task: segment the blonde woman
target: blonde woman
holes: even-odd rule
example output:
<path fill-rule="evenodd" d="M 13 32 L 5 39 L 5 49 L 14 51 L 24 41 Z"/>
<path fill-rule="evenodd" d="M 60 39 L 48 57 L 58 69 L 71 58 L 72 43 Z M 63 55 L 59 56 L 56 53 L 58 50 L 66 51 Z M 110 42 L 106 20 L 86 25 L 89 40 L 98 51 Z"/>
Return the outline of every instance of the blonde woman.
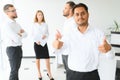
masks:
<path fill-rule="evenodd" d="M 50 68 L 50 60 L 49 53 L 48 49 L 47 42 L 46 43 L 49 34 L 48 31 L 48 27 L 46 23 L 45 22 L 44 15 L 42 11 L 40 10 L 39 9 L 36 13 L 34 21 L 33 32 L 34 45 L 34 49 L 36 57 L 36 64 L 38 72 L 38 76 L 39 80 L 42 80 L 42 77 L 40 68 L 41 62 L 40 64 L 40 59 L 45 59 L 46 63 L 47 73 L 48 71 L 47 76 L 48 76 L 50 80 L 54 80 L 54 78 L 52 76 Z"/>

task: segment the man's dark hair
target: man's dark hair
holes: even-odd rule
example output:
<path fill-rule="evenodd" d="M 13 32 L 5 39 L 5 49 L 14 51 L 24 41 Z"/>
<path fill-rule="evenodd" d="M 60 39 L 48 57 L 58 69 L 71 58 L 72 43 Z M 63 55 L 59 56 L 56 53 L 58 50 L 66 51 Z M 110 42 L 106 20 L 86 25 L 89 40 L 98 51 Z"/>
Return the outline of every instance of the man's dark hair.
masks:
<path fill-rule="evenodd" d="M 76 4 L 72 1 L 69 1 L 65 3 L 68 4 L 69 4 L 72 9 L 75 5 Z"/>
<path fill-rule="evenodd" d="M 8 7 L 15 7 L 11 4 L 6 4 L 3 8 L 4 11 L 6 11 L 10 8 Z"/>
<path fill-rule="evenodd" d="M 86 4 L 82 3 L 78 3 L 80 4 L 76 4 L 73 8 L 72 11 L 74 15 L 74 10 L 79 7 L 83 7 L 88 13 L 88 8 Z"/>

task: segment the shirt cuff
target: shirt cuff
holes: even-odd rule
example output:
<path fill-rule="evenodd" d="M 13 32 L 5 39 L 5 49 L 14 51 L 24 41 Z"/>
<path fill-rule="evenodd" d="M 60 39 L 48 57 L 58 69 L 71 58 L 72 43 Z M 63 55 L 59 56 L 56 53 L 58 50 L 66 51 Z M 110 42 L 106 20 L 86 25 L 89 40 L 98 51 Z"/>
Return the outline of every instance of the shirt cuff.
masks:
<path fill-rule="evenodd" d="M 115 52 L 113 48 L 111 48 L 111 50 L 106 53 L 106 56 L 111 59 L 115 58 Z"/>

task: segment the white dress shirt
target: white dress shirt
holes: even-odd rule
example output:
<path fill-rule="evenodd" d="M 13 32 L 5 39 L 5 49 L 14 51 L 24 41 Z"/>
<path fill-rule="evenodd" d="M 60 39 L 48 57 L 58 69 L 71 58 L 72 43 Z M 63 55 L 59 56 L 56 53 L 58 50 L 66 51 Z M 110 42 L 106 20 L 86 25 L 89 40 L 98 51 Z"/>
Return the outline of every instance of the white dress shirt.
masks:
<path fill-rule="evenodd" d="M 16 21 L 11 19 L 7 19 L 7 20 L 4 25 L 2 29 L 3 29 L 2 32 L 2 36 L 5 36 L 3 37 L 3 41 L 4 41 L 6 46 L 15 46 L 13 47 L 17 46 L 21 46 L 22 44 L 22 38 L 26 37 L 27 35 L 27 33 L 25 32 L 21 34 L 23 36 L 18 35 L 18 34 L 22 28 L 21 27 Z"/>
<path fill-rule="evenodd" d="M 62 36 L 63 38 L 65 35 L 66 39 L 68 34 L 70 30 L 70 29 L 77 28 L 73 25 L 75 25 L 75 22 L 73 17 L 66 19 L 64 23 L 62 32 Z M 63 50 L 65 51 L 61 53 L 64 55 L 68 55 L 68 49 L 66 48 L 66 50 Z"/>
<path fill-rule="evenodd" d="M 61 50 L 65 50 L 65 48 L 67 48 L 69 49 L 68 52 L 69 50 L 68 54 L 69 52 L 68 56 L 69 54 L 68 61 L 68 67 L 72 70 L 80 72 L 87 72 L 92 71 L 96 69 L 98 69 L 99 59 L 99 55 L 103 53 L 101 53 L 99 52 L 98 47 L 99 46 L 103 43 L 104 36 L 103 32 L 100 31 L 100 30 L 93 28 L 90 26 L 88 26 L 87 30 L 83 33 L 80 32 L 77 28 L 71 29 L 70 33 L 66 36 L 68 36 L 67 38 L 65 37 L 62 38 L 62 40 L 64 43 L 64 44 Z M 111 53 L 106 53 L 106 55 L 113 56 L 113 54 Z"/>
<path fill-rule="evenodd" d="M 48 29 L 48 25 L 47 24 L 43 22 L 44 23 L 38 24 L 40 23 L 34 23 L 33 27 L 32 31 L 33 29 L 32 34 L 34 42 L 36 42 L 40 41 L 40 43 L 43 42 L 47 42 L 48 36 L 49 34 Z M 45 34 L 46 37 L 43 41 L 42 38 Z"/>

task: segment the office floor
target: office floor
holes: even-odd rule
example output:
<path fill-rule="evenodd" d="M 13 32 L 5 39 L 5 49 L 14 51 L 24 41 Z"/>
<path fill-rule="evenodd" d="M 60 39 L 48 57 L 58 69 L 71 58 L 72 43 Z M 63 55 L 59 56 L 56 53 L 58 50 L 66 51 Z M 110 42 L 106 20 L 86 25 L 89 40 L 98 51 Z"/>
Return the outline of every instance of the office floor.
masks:
<path fill-rule="evenodd" d="M 22 62 L 19 74 L 20 80 L 38 80 L 37 73 L 37 71 L 35 63 L 35 58 L 27 58 L 29 59 L 24 58 L 23 57 Z M 106 57 L 101 57 L 100 60 L 99 68 L 99 72 L 101 80 L 115 80 L 116 62 L 116 60 L 112 59 L 111 60 L 104 58 Z M 56 80 L 65 80 L 64 68 L 63 66 L 59 66 L 57 69 L 56 62 L 55 58 L 51 58 L 50 62 L 51 64 L 51 70 L 53 74 L 53 76 L 55 79 Z M 8 59 L 7 61 L 3 61 L 2 66 L 3 64 L 7 66 L 4 67 L 3 69 L 1 65 L 0 68 L 0 80 L 8 80 L 9 73 L 10 69 L 9 70 L 9 65 L 6 64 L 10 64 L 8 63 Z M 43 79 L 44 80 L 49 80 L 48 76 L 46 75 L 47 73 L 46 69 L 45 62 L 44 60 L 41 60 L 41 68 Z"/>
<path fill-rule="evenodd" d="M 22 62 L 19 74 L 20 80 L 38 80 L 37 73 L 36 64 L 35 63 L 35 59 L 33 58 L 27 58 L 29 59 L 24 58 L 23 57 Z M 64 67 L 60 65 L 57 67 L 55 63 L 56 63 L 55 60 L 55 58 L 51 58 L 50 61 L 51 67 L 51 71 L 55 80 L 65 80 Z M 41 60 L 41 70 L 43 78 L 43 80 L 49 80 L 48 75 L 47 77 L 47 72 L 45 64 L 45 60 Z"/>
<path fill-rule="evenodd" d="M 19 75 L 20 76 L 20 80 L 38 80 L 37 73 L 36 64 L 35 63 L 35 59 L 33 58 L 29 59 L 22 59 L 22 62 Z M 64 67 L 59 65 L 57 69 L 55 62 L 55 58 L 51 58 L 50 61 L 51 67 L 51 71 L 55 80 L 65 80 Z M 49 78 L 48 78 L 45 64 L 45 60 L 41 60 L 41 70 L 43 78 L 43 80 L 49 80 Z"/>
<path fill-rule="evenodd" d="M 23 57 L 22 62 L 19 73 L 19 80 L 38 80 L 37 71 L 36 67 L 35 58 L 24 58 Z M 55 80 L 65 80 L 65 78 L 66 78 L 64 73 L 64 69 L 63 65 L 60 65 L 56 66 L 56 62 L 55 58 L 51 58 L 50 61 L 51 67 L 51 71 Z M 8 80 L 9 77 L 9 73 L 10 69 L 9 65 L 7 65 L 3 68 L 0 68 L 0 80 Z M 41 60 L 41 71 L 43 79 L 44 80 L 49 80 L 48 75 L 47 77 L 47 72 L 45 64 L 45 60 Z M 8 61 L 6 61 L 5 64 L 8 64 Z"/>

